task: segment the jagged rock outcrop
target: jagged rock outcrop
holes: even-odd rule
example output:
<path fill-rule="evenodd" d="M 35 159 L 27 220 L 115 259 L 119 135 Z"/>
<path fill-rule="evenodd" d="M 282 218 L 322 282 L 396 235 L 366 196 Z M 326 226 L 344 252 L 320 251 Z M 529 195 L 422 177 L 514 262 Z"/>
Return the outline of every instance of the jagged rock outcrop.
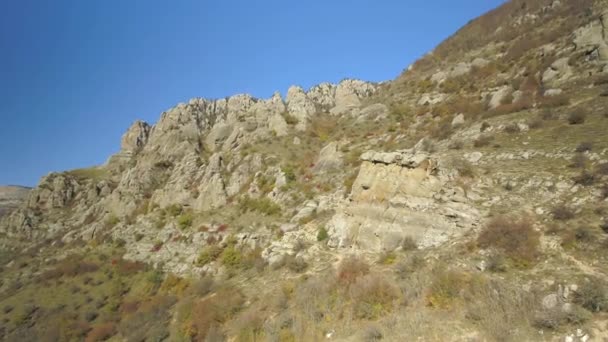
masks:
<path fill-rule="evenodd" d="M 126 131 L 122 138 L 121 145 L 121 151 L 135 153 L 142 149 L 145 145 L 147 143 L 151 127 L 148 123 L 138 120 Z"/>
<path fill-rule="evenodd" d="M 604 62 L 608 61 L 608 12 L 604 12 L 599 19 L 592 22 L 578 29 L 574 33 L 573 42 L 576 48 L 584 50 L 587 53 L 596 53 L 596 54 L 600 61 Z"/>
<path fill-rule="evenodd" d="M 353 110 L 361 107 L 361 99 L 368 97 L 376 91 L 376 87 L 369 83 L 358 80 L 343 80 L 337 87 L 335 93 L 335 107 L 330 110 L 331 115 L 340 115 L 352 113 Z"/>
<path fill-rule="evenodd" d="M 551 66 L 543 73 L 542 77 L 542 81 L 548 84 L 551 84 L 567 80 L 573 76 L 572 68 L 569 65 L 569 58 L 560 58 L 551 64 Z"/>
<path fill-rule="evenodd" d="M 462 234 L 476 224 L 479 214 L 475 209 L 466 203 L 466 198 L 457 190 L 450 187 L 445 176 L 437 170 L 438 163 L 430 154 L 411 150 L 404 150 L 390 153 L 380 153 L 371 151 L 363 154 L 361 158 L 363 162 L 350 194 L 351 202 L 336 210 L 336 214 L 328 224 L 330 237 L 329 246 L 336 248 L 345 248 L 372 251 L 392 250 L 397 248 L 406 237 L 414 238 L 420 247 L 436 246 L 446 242 L 451 238 Z"/>

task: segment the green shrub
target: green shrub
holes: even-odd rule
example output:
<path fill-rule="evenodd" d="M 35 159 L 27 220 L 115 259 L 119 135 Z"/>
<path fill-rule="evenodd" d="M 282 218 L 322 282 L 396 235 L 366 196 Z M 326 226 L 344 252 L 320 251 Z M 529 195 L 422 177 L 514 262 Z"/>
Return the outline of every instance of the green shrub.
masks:
<path fill-rule="evenodd" d="M 383 265 L 390 265 L 394 264 L 397 258 L 397 255 L 393 252 L 382 252 L 379 257 L 378 262 Z"/>
<path fill-rule="evenodd" d="M 322 242 L 320 241 L 324 241 L 329 238 L 328 232 L 325 227 L 320 227 L 317 234 L 317 241 Z"/>
<path fill-rule="evenodd" d="M 112 214 L 108 217 L 106 223 L 108 227 L 113 227 L 117 225 L 120 221 L 120 220 L 116 215 Z"/>
<path fill-rule="evenodd" d="M 204 247 L 199 256 L 196 263 L 199 267 L 203 266 L 213 261 L 217 260 L 217 258 L 221 255 L 223 250 L 219 246 L 215 244 L 211 244 Z"/>
<path fill-rule="evenodd" d="M 579 304 L 583 307 L 593 312 L 608 311 L 608 286 L 603 280 L 596 278 L 591 278 L 590 280 L 582 285 L 575 294 L 575 302 Z"/>
<path fill-rule="evenodd" d="M 285 176 L 288 184 L 289 183 L 296 181 L 297 178 L 295 172 L 294 166 L 290 164 L 288 164 L 282 168 L 282 172 L 286 175 Z"/>
<path fill-rule="evenodd" d="M 185 213 L 184 213 L 178 217 L 177 222 L 179 229 L 183 230 L 187 228 L 192 227 L 191 226 L 193 222 L 193 214 L 189 212 Z"/>
<path fill-rule="evenodd" d="M 220 256 L 220 260 L 223 265 L 229 268 L 239 268 L 242 264 L 243 257 L 241 252 L 234 246 L 229 246 L 224 249 Z"/>
<path fill-rule="evenodd" d="M 282 210 L 281 207 L 268 198 L 264 197 L 259 198 L 255 199 L 248 196 L 245 196 L 239 200 L 239 209 L 243 212 L 247 212 L 254 211 L 269 216 L 279 216 Z"/>
<path fill-rule="evenodd" d="M 169 206 L 164 209 L 165 213 L 172 217 L 175 217 L 181 214 L 182 212 L 182 206 L 178 204 L 174 204 Z"/>

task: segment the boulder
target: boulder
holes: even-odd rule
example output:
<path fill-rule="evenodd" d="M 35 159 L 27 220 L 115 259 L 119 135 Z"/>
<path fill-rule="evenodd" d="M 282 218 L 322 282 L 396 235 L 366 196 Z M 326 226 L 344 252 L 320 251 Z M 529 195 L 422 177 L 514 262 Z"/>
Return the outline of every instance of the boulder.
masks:
<path fill-rule="evenodd" d="M 451 125 L 455 128 L 464 125 L 465 121 L 465 119 L 464 114 L 460 113 L 461 114 L 456 115 L 452 121 Z"/>
<path fill-rule="evenodd" d="M 500 106 L 506 98 L 512 94 L 512 88 L 509 86 L 504 86 L 493 92 L 492 93 L 491 98 L 489 104 L 490 109 L 494 109 Z"/>

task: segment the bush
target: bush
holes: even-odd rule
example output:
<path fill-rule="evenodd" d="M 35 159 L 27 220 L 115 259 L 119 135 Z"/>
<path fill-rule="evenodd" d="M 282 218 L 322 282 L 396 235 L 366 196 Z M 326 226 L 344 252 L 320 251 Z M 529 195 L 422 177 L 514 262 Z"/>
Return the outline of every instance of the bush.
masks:
<path fill-rule="evenodd" d="M 319 242 L 327 240 L 329 236 L 328 233 L 328 232 L 325 227 L 320 227 L 317 234 L 317 241 L 319 241 Z"/>
<path fill-rule="evenodd" d="M 486 269 L 491 272 L 496 273 L 506 272 L 507 268 L 506 261 L 503 253 L 495 251 L 494 250 L 489 256 L 487 260 Z"/>
<path fill-rule="evenodd" d="M 396 262 L 397 256 L 394 252 L 390 251 L 386 251 L 386 252 L 381 253 L 379 257 L 378 262 L 383 265 L 391 265 Z"/>
<path fill-rule="evenodd" d="M 242 308 L 245 301 L 243 296 L 240 291 L 232 288 L 224 288 L 219 290 L 216 294 L 194 304 L 192 308 L 190 316 L 191 320 L 190 324 L 195 340 L 206 340 L 205 337 L 211 337 L 207 335 L 214 328 L 230 320 Z"/>
<path fill-rule="evenodd" d="M 464 147 L 464 143 L 460 140 L 453 140 L 448 144 L 448 148 L 452 150 L 459 150 L 463 148 Z"/>
<path fill-rule="evenodd" d="M 596 173 L 600 175 L 608 175 L 608 163 L 601 163 L 603 164 L 599 164 L 596 168 Z"/>
<path fill-rule="evenodd" d="M 575 168 L 586 168 L 589 161 L 586 155 L 585 155 L 581 153 L 578 153 L 572 158 L 571 163 L 569 166 Z"/>
<path fill-rule="evenodd" d="M 301 273 L 305 271 L 308 267 L 308 265 L 304 259 L 300 257 L 296 257 L 291 255 L 286 257 L 285 262 L 285 266 L 291 271 L 297 273 Z"/>
<path fill-rule="evenodd" d="M 482 133 L 489 129 L 492 126 L 489 123 L 484 121 L 481 125 L 480 128 L 480 132 L 482 132 Z"/>
<path fill-rule="evenodd" d="M 464 288 L 468 280 L 468 276 L 461 272 L 454 270 L 449 270 L 441 269 L 434 272 L 433 271 L 434 277 L 428 292 L 427 299 L 430 306 L 443 308 L 442 307 L 449 307 L 453 301 L 458 298 L 461 292 Z"/>
<path fill-rule="evenodd" d="M 512 123 L 508 125 L 504 128 L 504 131 L 507 133 L 513 134 L 518 133 L 521 131 L 518 124 L 514 123 Z"/>
<path fill-rule="evenodd" d="M 608 219 L 605 220 L 605 221 L 600 224 L 600 228 L 606 233 L 608 233 Z"/>
<path fill-rule="evenodd" d="M 482 135 L 473 141 L 473 146 L 477 148 L 479 148 L 484 147 L 489 145 L 493 142 L 494 138 L 494 136 L 488 135 Z"/>
<path fill-rule="evenodd" d="M 520 266 L 527 266 L 536 260 L 539 254 L 540 234 L 534 230 L 532 223 L 529 218 L 517 218 L 506 216 L 501 216 L 492 219 L 488 222 L 482 231 L 478 239 L 478 244 L 483 248 L 494 248 L 503 253 L 515 262 Z"/>
<path fill-rule="evenodd" d="M 474 168 L 472 164 L 466 160 L 461 158 L 452 158 L 449 162 L 449 164 L 452 168 L 456 170 L 461 177 L 470 178 L 474 178 L 476 174 Z"/>
<path fill-rule="evenodd" d="M 381 330 L 376 326 L 368 326 L 363 333 L 363 338 L 365 342 L 370 342 L 379 341 L 383 339 L 383 335 Z"/>
<path fill-rule="evenodd" d="M 576 147 L 575 152 L 583 153 L 584 152 L 591 151 L 593 147 L 593 144 L 590 142 L 582 142 Z"/>
<path fill-rule="evenodd" d="M 187 228 L 192 227 L 191 226 L 193 222 L 193 217 L 192 213 L 188 212 L 183 214 L 178 217 L 177 222 L 179 229 L 183 230 Z"/>
<path fill-rule="evenodd" d="M 544 96 L 539 98 L 538 101 L 538 105 L 536 105 L 540 108 L 554 108 L 566 106 L 566 105 L 570 104 L 570 99 L 568 95 L 564 94 L 558 94 L 560 95 L 548 96 Z"/>
<path fill-rule="evenodd" d="M 577 305 L 573 305 L 570 310 L 564 310 L 559 306 L 555 308 L 543 310 L 537 313 L 533 322 L 533 326 L 540 329 L 546 329 L 555 330 L 564 324 L 581 325 L 593 316 L 586 310 Z"/>
<path fill-rule="evenodd" d="M 349 256 L 342 260 L 339 265 L 337 275 L 340 282 L 345 284 L 349 284 L 353 283 L 356 279 L 369 273 L 369 266 L 364 260 L 359 258 L 355 256 Z"/>
<path fill-rule="evenodd" d="M 595 183 L 596 179 L 595 175 L 585 170 L 583 170 L 580 175 L 576 177 L 573 179 L 575 183 L 580 185 L 587 186 L 593 185 Z"/>
<path fill-rule="evenodd" d="M 418 248 L 416 240 L 412 237 L 410 236 L 406 236 L 403 240 L 401 244 L 401 245 L 403 251 L 408 251 L 415 250 Z"/>
<path fill-rule="evenodd" d="M 399 297 L 399 292 L 397 288 L 391 284 L 388 280 L 377 274 L 369 274 L 356 279 L 349 290 L 354 306 L 354 313 L 357 318 L 368 319 L 375 319 L 384 315 L 392 310 L 393 304 Z"/>
<path fill-rule="evenodd" d="M 590 280 L 582 285 L 575 294 L 575 302 L 579 304 L 583 307 L 593 312 L 608 311 L 608 287 L 604 281 L 597 278 L 591 278 Z"/>
<path fill-rule="evenodd" d="M 571 113 L 568 115 L 567 120 L 570 125 L 576 125 L 584 123 L 586 119 L 586 114 L 583 112 L 579 110 Z"/>
<path fill-rule="evenodd" d="M 181 205 L 177 204 L 174 204 L 169 206 L 164 209 L 165 213 L 172 217 L 175 217 L 181 214 L 182 213 L 182 209 Z"/>
<path fill-rule="evenodd" d="M 543 125 L 543 121 L 539 118 L 535 118 L 537 119 L 533 119 L 529 121 L 528 120 L 528 125 L 530 129 L 538 129 L 542 127 Z"/>
<path fill-rule="evenodd" d="M 565 221 L 573 219 L 575 216 L 574 211 L 569 207 L 564 204 L 559 204 L 561 205 L 558 205 L 552 209 L 552 215 L 555 220 Z"/>
<path fill-rule="evenodd" d="M 241 266 L 243 258 L 242 253 L 234 246 L 229 246 L 224 249 L 220 257 L 220 260 L 223 265 L 229 268 L 237 268 Z"/>
<path fill-rule="evenodd" d="M 246 196 L 239 200 L 239 208 L 242 212 L 246 212 L 255 211 L 268 216 L 278 216 L 281 212 L 281 207 L 268 198 L 264 197 L 256 199 L 252 198 L 248 196 Z"/>

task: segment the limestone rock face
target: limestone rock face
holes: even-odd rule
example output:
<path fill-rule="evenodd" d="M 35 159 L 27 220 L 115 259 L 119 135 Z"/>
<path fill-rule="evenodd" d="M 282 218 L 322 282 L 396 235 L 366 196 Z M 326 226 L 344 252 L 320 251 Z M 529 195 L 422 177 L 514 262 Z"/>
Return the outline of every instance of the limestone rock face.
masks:
<path fill-rule="evenodd" d="M 354 109 L 362 107 L 360 99 L 367 97 L 374 93 L 376 89 L 372 84 L 358 80 L 344 80 L 337 86 L 335 94 L 335 107 L 330 110 L 331 115 L 341 115 L 351 113 Z"/>
<path fill-rule="evenodd" d="M 309 98 L 301 87 L 297 86 L 293 86 L 289 88 L 286 99 L 287 103 L 287 109 L 288 113 L 297 118 L 299 122 L 298 121 L 297 129 L 301 130 L 305 129 L 307 122 L 314 113 L 316 113 L 316 108 L 314 102 Z"/>
<path fill-rule="evenodd" d="M 608 12 L 604 12 L 599 20 L 594 21 L 589 24 L 578 29 L 574 32 L 573 43 L 577 49 L 582 49 L 587 52 L 591 52 L 596 50 L 600 61 L 608 61 L 608 43 L 606 39 L 608 36 Z"/>
<path fill-rule="evenodd" d="M 351 201 L 337 210 L 335 214 L 328 224 L 330 237 L 328 245 L 335 248 L 345 248 L 376 252 L 396 249 L 406 237 L 413 237 L 421 248 L 435 246 L 446 242 L 451 238 L 462 234 L 475 223 L 479 214 L 474 208 L 457 200 L 456 191 L 451 190 L 440 175 L 446 173 L 436 170 L 437 161 L 428 153 L 417 153 L 413 150 L 404 150 L 391 153 L 368 152 L 362 155 L 363 162 L 350 194 Z"/>
<path fill-rule="evenodd" d="M 39 186 L 32 191 L 28 199 L 28 206 L 47 210 L 51 210 L 55 208 L 62 208 L 68 205 L 75 197 L 80 188 L 79 183 L 72 177 L 62 174 L 52 173 L 42 179 Z"/>
<path fill-rule="evenodd" d="M 332 171 L 339 170 L 342 166 L 343 162 L 342 158 L 342 154 L 339 150 L 337 142 L 332 142 L 327 145 L 320 151 L 319 156 L 316 163 L 315 162 L 314 172 L 319 173 Z"/>
<path fill-rule="evenodd" d="M 573 73 L 571 68 L 568 63 L 568 58 L 561 58 L 552 63 L 550 67 L 543 73 L 542 78 L 543 82 L 552 84 L 556 82 L 560 82 L 568 79 L 572 77 Z"/>
<path fill-rule="evenodd" d="M 310 89 L 307 95 L 318 107 L 321 111 L 326 112 L 335 106 L 336 100 L 336 86 L 332 84 L 328 83 L 322 83 L 315 86 Z"/>
<path fill-rule="evenodd" d="M 493 92 L 489 104 L 490 109 L 494 109 L 500 106 L 501 105 L 503 100 L 512 93 L 512 88 L 509 86 L 504 86 Z"/>
<path fill-rule="evenodd" d="M 147 123 L 139 120 L 132 124 L 132 125 L 122 137 L 121 146 L 121 151 L 132 152 L 137 152 L 142 149 L 145 145 L 147 143 L 151 126 Z"/>

